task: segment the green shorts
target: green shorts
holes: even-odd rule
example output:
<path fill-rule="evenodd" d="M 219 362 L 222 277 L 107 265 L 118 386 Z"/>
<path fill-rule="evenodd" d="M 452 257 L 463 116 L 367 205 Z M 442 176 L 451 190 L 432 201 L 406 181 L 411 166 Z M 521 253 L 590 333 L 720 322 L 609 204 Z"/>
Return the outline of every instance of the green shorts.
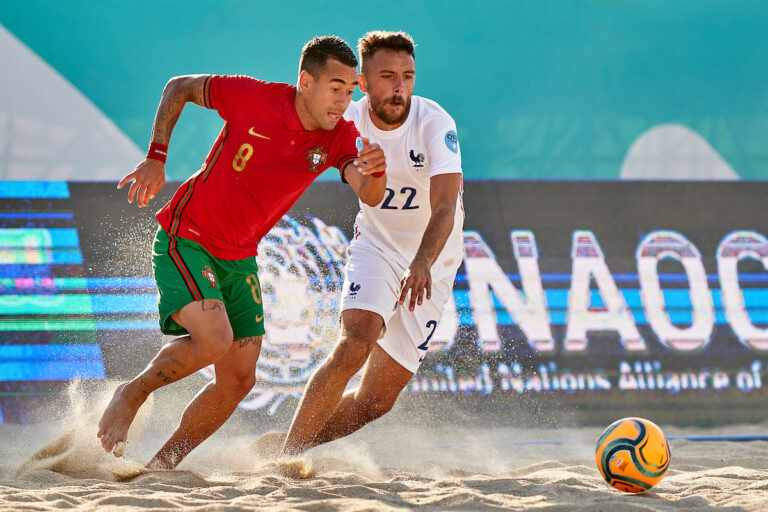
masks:
<path fill-rule="evenodd" d="M 263 335 L 265 331 L 261 288 L 257 275 L 258 267 L 254 257 L 238 260 L 227 260 L 216 258 L 198 243 L 179 237 L 171 238 L 161 227 L 157 232 L 153 249 L 153 270 L 158 289 L 158 304 L 161 332 L 170 335 L 187 334 L 187 330 L 170 317 L 191 302 L 206 299 L 217 299 L 223 301 L 234 335 L 234 339 Z"/>

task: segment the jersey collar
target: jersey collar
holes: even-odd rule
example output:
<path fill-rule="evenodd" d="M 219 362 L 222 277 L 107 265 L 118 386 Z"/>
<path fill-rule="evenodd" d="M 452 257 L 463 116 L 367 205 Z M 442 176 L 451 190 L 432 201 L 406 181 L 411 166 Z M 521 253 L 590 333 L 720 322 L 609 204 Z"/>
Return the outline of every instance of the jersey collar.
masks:
<path fill-rule="evenodd" d="M 296 131 L 306 131 L 298 115 L 295 104 L 296 94 L 296 87 L 291 85 L 288 89 L 288 91 L 284 105 L 284 113 L 286 122 L 286 126 L 289 130 Z"/>

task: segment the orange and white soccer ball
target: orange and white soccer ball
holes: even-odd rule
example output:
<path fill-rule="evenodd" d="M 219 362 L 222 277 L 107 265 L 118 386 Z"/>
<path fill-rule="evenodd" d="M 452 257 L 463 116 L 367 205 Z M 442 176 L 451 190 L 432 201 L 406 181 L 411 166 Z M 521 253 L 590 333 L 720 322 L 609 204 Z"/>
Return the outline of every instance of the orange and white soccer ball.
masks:
<path fill-rule="evenodd" d="M 666 437 L 660 428 L 652 422 L 643 418 L 629 417 L 617 421 L 608 426 L 598 440 L 595 454 L 597 466 L 602 476 L 611 486 L 626 492 L 637 493 L 646 491 L 660 482 L 666 473 L 670 463 L 670 450 Z"/>

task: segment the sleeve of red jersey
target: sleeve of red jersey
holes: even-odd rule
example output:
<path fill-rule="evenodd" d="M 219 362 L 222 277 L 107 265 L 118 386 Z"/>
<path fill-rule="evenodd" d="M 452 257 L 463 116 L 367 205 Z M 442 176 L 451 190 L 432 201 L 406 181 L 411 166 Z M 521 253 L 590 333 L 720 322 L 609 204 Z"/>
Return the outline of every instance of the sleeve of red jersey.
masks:
<path fill-rule="evenodd" d="M 343 176 L 343 171 L 345 166 L 356 158 L 358 153 L 356 141 L 360 134 L 353 122 L 344 120 L 338 121 L 345 124 L 341 128 L 334 144 L 334 150 L 331 155 L 331 163 L 339 170 L 342 182 L 346 182 Z"/>
<path fill-rule="evenodd" d="M 204 99 L 206 108 L 217 110 L 224 121 L 231 121 L 235 116 L 237 112 L 242 110 L 245 105 L 259 98 L 267 92 L 267 82 L 251 77 L 239 75 L 210 75 L 204 85 Z"/>

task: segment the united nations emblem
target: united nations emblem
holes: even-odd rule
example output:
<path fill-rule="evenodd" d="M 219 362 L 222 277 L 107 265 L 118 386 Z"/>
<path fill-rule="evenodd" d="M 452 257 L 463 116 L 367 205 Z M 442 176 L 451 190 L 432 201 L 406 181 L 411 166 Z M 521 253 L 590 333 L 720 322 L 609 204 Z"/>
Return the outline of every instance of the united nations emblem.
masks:
<path fill-rule="evenodd" d="M 213 271 L 209 266 L 205 266 L 202 270 L 202 276 L 211 283 L 209 288 L 217 288 L 216 277 Z"/>
<path fill-rule="evenodd" d="M 338 340 L 340 324 L 339 299 L 343 285 L 349 240 L 339 227 L 325 224 L 321 219 L 309 215 L 298 220 L 285 215 L 261 241 L 257 258 L 264 310 L 270 313 L 268 330 L 264 336 L 260 356 L 255 370 L 256 384 L 238 406 L 243 409 L 274 415 L 285 402 L 293 408 L 301 398 L 309 378 L 333 350 Z M 448 350 L 453 344 L 453 334 L 449 340 L 439 339 L 439 327 L 429 344 L 428 352 Z M 215 367 L 211 365 L 200 370 L 201 374 L 211 381 L 215 378 Z M 363 372 L 358 372 L 348 383 L 350 389 L 357 387 Z M 460 322 L 453 306 L 453 316 L 448 319 L 457 329 Z M 361 291 L 361 284 L 350 284 L 350 292 Z"/>
<path fill-rule="evenodd" d="M 238 406 L 247 410 L 261 410 L 272 416 L 287 399 L 300 399 L 308 379 L 332 351 L 338 338 L 339 324 L 338 297 L 343 285 L 346 251 L 349 242 L 341 228 L 327 225 L 317 217 L 305 217 L 302 222 L 286 215 L 261 241 L 257 258 L 264 309 L 270 313 L 268 330 L 264 338 L 256 370 L 257 384 Z M 211 381 L 216 375 L 212 365 L 199 371 Z M 354 387 L 360 379 L 359 375 L 353 378 L 350 385 Z"/>
<path fill-rule="evenodd" d="M 314 172 L 319 172 L 319 166 L 325 163 L 327 159 L 328 154 L 324 150 L 323 146 L 317 146 L 310 149 L 307 152 L 306 160 L 310 162 L 310 167 L 306 170 Z"/>

